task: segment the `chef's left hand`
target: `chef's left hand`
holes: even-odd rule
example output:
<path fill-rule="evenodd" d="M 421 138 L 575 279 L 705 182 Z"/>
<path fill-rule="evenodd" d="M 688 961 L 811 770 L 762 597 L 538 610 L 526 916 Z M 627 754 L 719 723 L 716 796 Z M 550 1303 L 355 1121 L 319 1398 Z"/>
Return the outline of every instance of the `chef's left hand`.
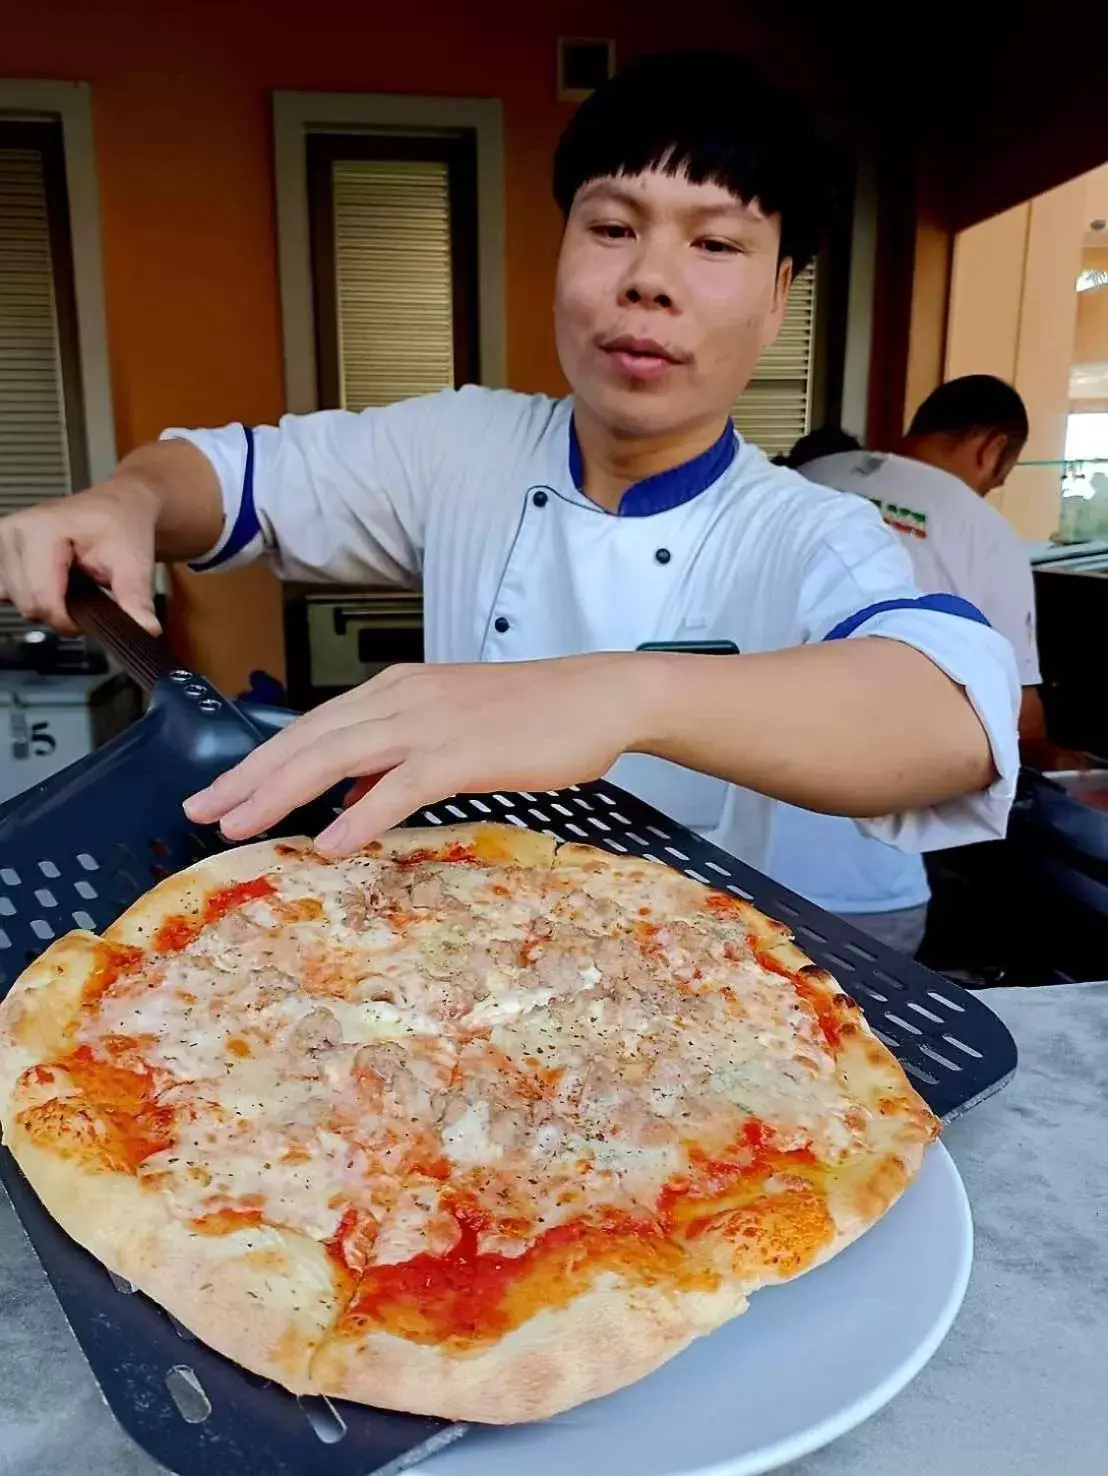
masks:
<path fill-rule="evenodd" d="M 331 857 L 349 854 L 422 807 L 461 792 L 552 789 L 600 777 L 641 735 L 650 698 L 651 657 L 633 653 L 607 653 L 551 660 L 506 664 L 392 666 L 375 678 L 297 720 L 184 805 L 193 822 L 219 823 L 227 838 L 240 841 L 265 830 L 344 779 L 361 779 L 353 804 L 317 840 L 318 849 Z"/>

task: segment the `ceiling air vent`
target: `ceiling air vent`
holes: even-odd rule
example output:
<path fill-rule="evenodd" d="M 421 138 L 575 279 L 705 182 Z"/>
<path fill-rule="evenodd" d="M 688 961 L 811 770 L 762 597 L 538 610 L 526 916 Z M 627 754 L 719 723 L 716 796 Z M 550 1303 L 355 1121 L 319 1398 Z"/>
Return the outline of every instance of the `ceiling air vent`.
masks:
<path fill-rule="evenodd" d="M 614 74 L 615 61 L 615 44 L 613 40 L 572 38 L 561 37 L 558 41 L 557 97 L 561 101 L 582 101 Z"/>

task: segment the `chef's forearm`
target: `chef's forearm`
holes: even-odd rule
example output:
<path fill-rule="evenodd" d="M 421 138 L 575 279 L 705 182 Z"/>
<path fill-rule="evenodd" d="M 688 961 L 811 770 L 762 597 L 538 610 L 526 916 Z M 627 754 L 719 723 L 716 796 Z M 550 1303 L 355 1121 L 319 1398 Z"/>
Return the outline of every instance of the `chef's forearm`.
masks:
<path fill-rule="evenodd" d="M 923 654 L 900 641 L 882 638 L 853 639 L 751 656 L 635 655 L 646 664 L 635 674 L 637 735 L 633 749 L 659 756 L 804 808 L 860 818 L 921 808 L 988 787 L 996 773 L 988 737 L 964 690 Z"/>
<path fill-rule="evenodd" d="M 160 561 L 173 562 L 197 558 L 216 545 L 222 531 L 224 517 L 222 495 L 217 473 L 205 454 L 184 439 L 173 439 L 143 445 L 126 456 L 104 487 L 124 498 L 142 498 L 152 505 L 156 516 L 156 556 Z"/>

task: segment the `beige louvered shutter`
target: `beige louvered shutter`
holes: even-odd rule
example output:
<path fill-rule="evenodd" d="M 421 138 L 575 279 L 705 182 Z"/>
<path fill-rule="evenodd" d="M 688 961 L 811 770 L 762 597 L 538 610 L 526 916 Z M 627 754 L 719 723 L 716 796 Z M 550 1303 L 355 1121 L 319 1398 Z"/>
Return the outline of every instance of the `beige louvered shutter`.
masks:
<path fill-rule="evenodd" d="M 356 410 L 438 390 L 454 385 L 454 361 L 448 169 L 444 162 L 340 160 L 333 164 L 333 202 L 340 374 L 343 407 Z"/>
<path fill-rule="evenodd" d="M 816 274 L 814 264 L 797 278 L 791 289 L 784 319 L 777 341 L 764 352 L 749 386 L 734 407 L 734 419 L 740 434 L 771 456 L 790 450 L 793 444 L 810 429 Z"/>
<path fill-rule="evenodd" d="M 71 491 L 70 473 L 45 184 L 41 154 L 35 149 L 0 148 L 0 515 Z M 0 635 L 22 628 L 24 624 L 10 607 L 0 607 Z"/>

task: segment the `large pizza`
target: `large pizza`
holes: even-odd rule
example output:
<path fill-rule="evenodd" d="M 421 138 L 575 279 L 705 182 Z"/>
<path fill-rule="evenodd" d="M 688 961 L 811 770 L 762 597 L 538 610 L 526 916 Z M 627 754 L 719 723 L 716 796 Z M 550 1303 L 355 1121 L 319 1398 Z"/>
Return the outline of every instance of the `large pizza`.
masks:
<path fill-rule="evenodd" d="M 0 1009 L 0 1113 L 6 1142 L 49 1211 L 76 1240 L 223 1354 L 289 1388 L 464 1420 L 507 1422 L 544 1417 L 637 1379 L 745 1308 L 750 1292 L 824 1262 L 880 1217 L 911 1180 L 938 1125 L 848 997 L 792 944 L 787 930 L 740 900 L 654 863 L 495 825 L 394 832 L 348 861 L 324 861 L 307 841 L 264 842 L 214 856 L 156 886 L 101 936 L 78 931 L 54 943 L 21 977 Z"/>

